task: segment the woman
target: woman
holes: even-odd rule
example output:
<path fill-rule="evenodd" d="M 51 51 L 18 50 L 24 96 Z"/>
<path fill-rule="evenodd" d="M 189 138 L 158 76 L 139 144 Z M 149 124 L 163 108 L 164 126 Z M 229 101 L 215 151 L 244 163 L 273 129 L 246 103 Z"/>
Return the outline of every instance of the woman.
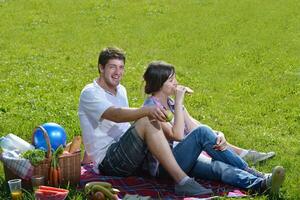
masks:
<path fill-rule="evenodd" d="M 209 127 L 201 124 L 196 120 L 190 116 L 184 105 L 184 96 L 187 91 L 186 87 L 177 84 L 175 70 L 172 65 L 161 61 L 156 61 L 149 64 L 144 74 L 145 88 L 145 93 L 150 95 L 148 99 L 144 102 L 144 106 L 157 105 L 166 109 L 174 114 L 174 119 L 170 122 L 162 122 L 161 125 L 165 135 L 169 141 L 174 155 L 181 168 L 189 175 L 193 177 L 214 180 L 218 180 L 245 189 L 250 189 L 261 192 L 270 187 L 278 194 L 279 186 L 283 183 L 284 171 L 282 167 L 278 167 L 274 170 L 272 175 L 265 175 L 248 167 L 247 163 L 238 156 L 230 147 L 227 143 L 224 136 L 221 132 L 214 131 Z M 149 164 L 148 169 L 151 175 L 158 176 L 168 176 L 165 171 L 153 157 L 149 156 Z M 202 151 L 206 151 L 212 158 L 212 161 L 197 159 Z M 179 143 L 173 147 L 173 141 L 178 141 Z M 175 102 L 169 97 L 175 95 Z"/>
<path fill-rule="evenodd" d="M 152 67 L 148 68 L 148 71 L 144 74 L 144 78 L 146 82 L 145 93 L 152 95 L 146 102 L 146 104 L 161 104 L 159 100 L 156 96 L 160 97 L 158 96 L 162 93 L 157 91 L 161 89 L 161 88 L 165 82 L 159 81 L 162 78 L 164 78 L 166 82 L 165 83 L 171 85 L 171 90 L 168 95 L 175 95 L 176 88 L 177 84 L 174 67 L 170 65 L 170 68 L 156 68 Z M 270 152 L 266 153 L 262 152 L 258 152 L 253 150 L 245 150 L 227 143 L 222 132 L 216 131 L 218 135 L 217 140 L 218 140 L 215 148 L 222 150 L 228 147 L 236 153 L 247 162 L 254 164 L 261 161 L 268 159 L 276 155 L 274 152 Z M 173 138 L 175 141 L 181 138 L 182 139 L 189 132 L 193 129 L 199 126 L 201 123 L 190 116 L 186 110 L 181 114 L 184 114 L 184 131 L 176 131 L 180 133 L 179 135 L 174 135 L 175 138 Z M 166 103 L 164 105 L 160 105 L 173 113 L 175 112 L 174 108 L 174 101 L 169 97 L 162 97 L 161 101 Z M 179 97 L 183 100 L 184 96 L 183 89 L 188 93 L 194 92 L 187 87 L 179 86 L 178 85 L 177 90 Z M 178 130 L 178 123 L 175 123 L 174 130 Z M 169 103 L 172 105 L 167 105 Z M 155 95 L 151 94 L 155 93 Z M 166 132 L 169 133 L 169 131 Z"/>

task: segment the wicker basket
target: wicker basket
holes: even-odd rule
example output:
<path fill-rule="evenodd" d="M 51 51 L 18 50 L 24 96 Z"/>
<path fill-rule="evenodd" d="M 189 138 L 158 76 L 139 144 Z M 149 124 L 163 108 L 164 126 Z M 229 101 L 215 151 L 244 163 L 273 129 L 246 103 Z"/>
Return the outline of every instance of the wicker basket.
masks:
<path fill-rule="evenodd" d="M 60 182 L 62 185 L 69 184 L 74 185 L 78 184 L 80 180 L 81 164 L 81 152 L 80 151 L 70 154 L 65 154 L 59 157 L 59 165 L 61 169 L 61 178 Z M 39 126 L 34 129 L 32 139 L 32 143 L 34 146 L 34 134 L 37 129 L 41 129 L 42 131 L 47 144 L 47 151 L 45 160 L 40 163 L 39 165 L 35 166 L 33 171 L 33 175 L 37 175 L 44 176 L 46 184 L 49 180 L 49 173 L 52 153 L 51 152 L 51 145 L 49 137 L 47 131 L 41 126 Z M 16 178 L 21 178 L 13 172 L 4 165 L 4 167 L 5 179 L 8 180 Z M 31 180 L 26 180 L 22 179 L 22 183 L 23 187 L 28 188 L 32 187 L 31 186 Z"/>
<path fill-rule="evenodd" d="M 79 183 L 80 179 L 81 171 L 81 152 L 79 151 L 76 152 L 68 155 L 63 155 L 59 157 L 59 165 L 61 169 L 62 179 L 61 181 L 60 179 L 60 183 L 64 185 L 70 183 L 71 185 L 75 185 Z"/>

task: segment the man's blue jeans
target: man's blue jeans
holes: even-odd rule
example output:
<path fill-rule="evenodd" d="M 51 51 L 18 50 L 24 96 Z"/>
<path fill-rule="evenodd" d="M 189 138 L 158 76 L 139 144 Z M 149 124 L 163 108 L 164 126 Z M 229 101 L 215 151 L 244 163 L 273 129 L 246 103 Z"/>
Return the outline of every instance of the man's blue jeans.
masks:
<path fill-rule="evenodd" d="M 216 142 L 217 136 L 212 129 L 207 126 L 200 126 L 188 134 L 186 138 L 176 145 L 173 149 L 173 153 L 176 160 L 185 173 L 193 177 L 200 178 L 208 180 L 217 180 L 240 188 L 258 190 L 261 186 L 264 179 L 253 175 L 243 170 L 248 167 L 247 163 L 244 161 L 231 150 L 229 148 L 223 151 L 214 150 L 213 147 Z M 212 158 L 211 163 L 201 158 L 197 159 L 202 151 L 206 151 Z M 166 176 L 166 172 L 160 165 L 159 176 Z"/>

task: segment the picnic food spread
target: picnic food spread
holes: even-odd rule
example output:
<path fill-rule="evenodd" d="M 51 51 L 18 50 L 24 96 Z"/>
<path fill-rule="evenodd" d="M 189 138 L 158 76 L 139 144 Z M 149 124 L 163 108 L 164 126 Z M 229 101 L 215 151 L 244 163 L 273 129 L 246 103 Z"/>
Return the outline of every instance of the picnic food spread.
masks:
<path fill-rule="evenodd" d="M 107 199 L 112 200 L 117 200 L 118 198 L 117 194 L 120 192 L 118 189 L 113 188 L 111 184 L 107 182 L 100 182 L 96 181 L 98 182 L 90 182 L 85 185 L 85 192 L 89 200 L 103 200 Z"/>
<path fill-rule="evenodd" d="M 68 190 L 59 188 L 52 187 L 46 186 L 39 186 L 37 190 L 35 192 L 35 196 L 36 200 L 64 200 L 67 196 L 69 192 Z"/>
<path fill-rule="evenodd" d="M 27 189 L 33 188 L 34 184 L 31 184 L 32 177 L 36 176 L 43 177 L 45 184 L 49 184 L 51 186 L 43 186 L 43 184 L 37 187 L 34 187 L 35 193 L 35 198 L 38 200 L 62 200 L 66 198 L 68 194 L 68 190 L 62 189 L 57 187 L 66 184 L 75 184 L 79 183 L 80 177 L 80 162 L 81 136 L 75 136 L 72 141 L 66 146 L 64 142 L 64 137 L 56 139 L 52 134 L 52 142 L 50 139 L 49 134 L 43 126 L 37 126 L 34 131 L 32 137 L 32 145 L 24 140 L 13 134 L 9 134 L 6 136 L 0 138 L 0 146 L 2 150 L 0 157 L 2 162 L 3 162 L 5 175 L 6 180 L 22 180 L 22 186 Z M 94 188 L 93 191 L 98 199 L 101 195 L 97 188 Z M 43 132 L 42 137 L 34 137 L 38 129 Z M 52 144 L 57 144 L 57 139 L 60 144 L 57 148 L 52 148 Z M 45 142 L 47 148 L 42 148 L 45 146 L 38 146 L 35 142 L 42 144 Z M 104 197 L 109 196 L 110 190 L 107 192 L 100 192 L 105 193 Z M 64 134 L 60 134 L 60 136 L 64 136 Z"/>

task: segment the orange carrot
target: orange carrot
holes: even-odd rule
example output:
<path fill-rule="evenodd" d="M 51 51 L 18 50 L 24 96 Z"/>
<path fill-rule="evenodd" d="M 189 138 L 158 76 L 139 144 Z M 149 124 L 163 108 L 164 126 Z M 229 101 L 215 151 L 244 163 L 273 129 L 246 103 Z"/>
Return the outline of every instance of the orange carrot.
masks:
<path fill-rule="evenodd" d="M 51 182 L 51 175 L 52 177 L 51 170 L 51 165 L 48 172 L 48 183 L 50 186 Z"/>
<path fill-rule="evenodd" d="M 53 170 L 53 185 L 54 187 L 58 187 L 58 177 L 57 170 L 55 167 Z"/>
<path fill-rule="evenodd" d="M 53 166 L 50 167 L 49 180 L 49 185 L 53 185 L 53 168 L 54 170 Z"/>
<path fill-rule="evenodd" d="M 57 165 L 57 169 L 58 179 L 58 183 L 60 186 L 61 180 L 61 170 L 59 166 L 60 165 Z"/>

